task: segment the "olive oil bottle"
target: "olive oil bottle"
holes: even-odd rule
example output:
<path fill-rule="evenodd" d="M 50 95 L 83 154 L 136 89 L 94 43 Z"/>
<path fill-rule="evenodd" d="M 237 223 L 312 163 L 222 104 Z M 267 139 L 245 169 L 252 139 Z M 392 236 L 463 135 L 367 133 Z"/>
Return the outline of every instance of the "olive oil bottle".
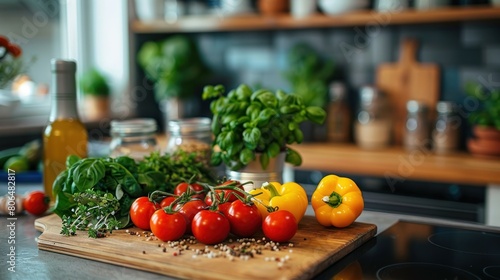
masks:
<path fill-rule="evenodd" d="M 76 155 L 80 157 L 86 157 L 88 136 L 86 129 L 79 119 L 77 108 L 76 95 L 76 63 L 72 61 L 58 60 L 52 59 L 51 64 L 52 75 L 51 98 L 52 105 L 48 124 L 44 131 L 43 138 L 43 145 L 44 149 L 43 160 L 43 180 L 45 193 L 50 196 L 52 204 L 55 200 L 52 190 L 52 186 L 54 181 L 59 174 L 66 169 L 66 158 L 70 155 Z"/>

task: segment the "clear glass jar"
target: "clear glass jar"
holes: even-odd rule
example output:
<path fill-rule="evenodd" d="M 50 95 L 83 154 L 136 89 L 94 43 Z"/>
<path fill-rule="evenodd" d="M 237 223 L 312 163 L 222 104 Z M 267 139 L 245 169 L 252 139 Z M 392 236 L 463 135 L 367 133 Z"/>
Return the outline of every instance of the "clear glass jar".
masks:
<path fill-rule="evenodd" d="M 330 84 L 330 102 L 328 106 L 327 119 L 327 137 L 328 141 L 333 142 L 348 142 L 350 137 L 351 119 L 350 114 L 350 110 L 349 106 L 347 102 L 347 96 L 345 84 L 340 82 L 334 82 Z"/>
<path fill-rule="evenodd" d="M 354 131 L 355 140 L 358 146 L 362 148 L 373 149 L 385 147 L 391 143 L 391 138 L 392 124 L 390 112 L 389 103 L 385 94 L 374 87 L 366 86 L 360 90 L 360 98 L 359 109 L 356 117 Z"/>
<path fill-rule="evenodd" d="M 459 146 L 460 128 L 461 123 L 461 119 L 456 112 L 456 105 L 452 102 L 445 101 L 437 102 L 436 109 L 438 114 L 436 120 L 434 129 L 432 134 L 433 138 L 433 149 L 435 153 L 439 154 L 443 154 L 451 152 L 457 150 Z"/>
<path fill-rule="evenodd" d="M 429 127 L 428 114 L 429 110 L 426 104 L 415 100 L 411 100 L 407 102 L 407 117 L 405 125 L 405 130 L 404 145 L 406 149 L 411 150 L 415 149 L 428 148 L 430 143 L 430 131 Z"/>
<path fill-rule="evenodd" d="M 167 140 L 166 153 L 172 153 L 177 150 L 183 150 L 187 152 L 193 152 L 197 153 L 198 159 L 201 161 L 208 163 L 210 157 L 212 141 L 211 122 L 210 118 L 189 118 L 183 119 L 172 120 L 168 122 L 167 130 Z"/>
<path fill-rule="evenodd" d="M 128 156 L 138 161 L 155 151 L 159 151 L 159 148 L 156 137 L 157 125 L 154 119 L 145 118 L 143 119 L 136 119 L 120 121 L 111 121 L 111 132 L 112 140 L 110 144 L 110 157 Z"/>

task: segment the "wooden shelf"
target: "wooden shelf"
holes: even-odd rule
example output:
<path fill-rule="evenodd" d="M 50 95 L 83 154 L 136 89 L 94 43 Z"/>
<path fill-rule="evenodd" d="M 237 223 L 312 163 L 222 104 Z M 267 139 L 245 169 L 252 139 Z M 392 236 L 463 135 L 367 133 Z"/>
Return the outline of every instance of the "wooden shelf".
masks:
<path fill-rule="evenodd" d="M 338 27 L 369 25 L 378 25 L 419 24 L 483 20 L 500 19 L 500 8 L 485 6 L 476 6 L 474 7 L 451 7 L 426 11 L 406 10 L 398 12 L 380 13 L 370 10 L 359 11 L 333 16 L 318 14 L 302 19 L 295 19 L 289 15 L 283 15 L 270 17 L 256 14 L 236 16 L 227 16 L 225 17 L 217 15 L 197 16 L 187 16 L 170 24 L 164 21 L 141 22 L 136 20 L 131 22 L 131 30 L 136 33 L 178 33 L 201 32 L 234 31 L 289 29 L 319 28 Z"/>
<path fill-rule="evenodd" d="M 304 163 L 297 169 L 313 170 L 382 177 L 389 177 L 393 180 L 398 181 L 407 179 L 439 182 L 481 185 L 500 184 L 500 159 L 474 157 L 467 153 L 458 153 L 450 155 L 436 155 L 429 151 L 408 152 L 400 148 L 390 148 L 379 150 L 363 150 L 352 144 L 345 145 L 320 143 L 302 144 L 293 146 L 301 155 Z"/>

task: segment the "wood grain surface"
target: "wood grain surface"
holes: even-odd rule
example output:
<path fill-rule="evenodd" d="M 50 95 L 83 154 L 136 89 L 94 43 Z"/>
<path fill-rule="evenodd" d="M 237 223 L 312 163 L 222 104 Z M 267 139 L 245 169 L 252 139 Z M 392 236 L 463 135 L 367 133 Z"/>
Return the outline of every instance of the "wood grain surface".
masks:
<path fill-rule="evenodd" d="M 417 61 L 418 42 L 413 39 L 407 39 L 402 42 L 400 49 L 400 57 L 398 62 L 380 64 L 377 69 L 376 78 L 376 86 L 388 95 L 395 113 L 394 119 L 395 123 L 394 130 L 394 141 L 396 145 L 401 145 L 403 141 L 407 113 L 406 104 L 408 100 L 416 100 L 422 102 L 427 105 L 430 113 L 429 121 L 433 120 L 433 113 L 435 110 L 437 101 L 439 100 L 440 88 L 440 71 L 437 64 L 429 63 L 422 64 Z"/>
<path fill-rule="evenodd" d="M 35 221 L 35 227 L 42 232 L 38 239 L 38 245 L 39 249 L 70 255 L 180 278 L 193 279 L 310 279 L 373 237 L 377 230 L 376 225 L 356 222 L 352 225 L 344 229 L 326 228 L 318 224 L 313 216 L 305 216 L 299 225 L 299 230 L 291 241 L 293 246 L 279 251 L 263 250 L 261 255 L 256 254 L 247 260 L 236 258 L 232 261 L 227 258 L 208 258 L 204 256 L 193 257 L 192 249 L 202 249 L 206 246 L 202 244 L 194 244 L 180 255 L 174 256 L 173 249 L 168 249 L 165 253 L 159 245 L 164 242 L 156 240 L 147 241 L 144 236 L 129 235 L 125 230 L 116 230 L 108 237 L 97 239 L 88 238 L 86 232 L 78 232 L 76 236 L 67 237 L 60 235 L 61 223 L 60 218 L 54 214 L 40 218 Z M 285 258 L 287 255 L 289 258 L 280 269 L 277 261 L 269 261 L 265 258 Z"/>

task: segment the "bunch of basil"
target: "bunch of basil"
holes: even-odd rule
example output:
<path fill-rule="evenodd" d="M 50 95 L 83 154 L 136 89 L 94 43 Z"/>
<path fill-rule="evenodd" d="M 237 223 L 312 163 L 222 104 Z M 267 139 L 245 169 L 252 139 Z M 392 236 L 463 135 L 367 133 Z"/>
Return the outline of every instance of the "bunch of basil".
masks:
<path fill-rule="evenodd" d="M 136 162 L 130 157 L 124 156 L 113 158 L 87 158 L 81 159 L 75 156 L 68 156 L 66 163 L 67 169 L 58 175 L 53 185 L 53 193 L 56 198 L 53 210 L 59 217 L 71 216 L 78 203 L 74 199 L 75 195 L 83 193 L 88 190 L 99 191 L 112 194 L 120 203 L 119 211 L 114 215 L 121 223 L 120 229 L 129 225 L 129 213 L 130 207 L 135 198 L 147 195 L 155 190 L 171 192 L 176 185 L 184 181 L 191 180 L 214 184 L 216 179 L 215 175 L 209 167 L 196 160 L 196 154 L 179 150 L 174 153 L 161 155 L 156 152 L 146 157 L 142 161 Z"/>
<path fill-rule="evenodd" d="M 248 86 L 244 84 L 224 95 L 225 89 L 222 85 L 212 86 L 205 86 L 202 99 L 216 98 L 210 104 L 213 115 L 212 126 L 212 131 L 215 137 L 213 144 L 221 150 L 212 153 L 211 161 L 213 165 L 225 164 L 230 170 L 238 170 L 246 166 L 260 154 L 260 163 L 263 170 L 267 168 L 270 160 L 282 152 L 286 152 L 285 161 L 296 166 L 300 165 L 302 161 L 301 156 L 287 145 L 302 142 L 304 137 L 299 125 L 307 120 L 320 124 L 324 122 L 327 113 L 321 108 L 316 106 L 306 106 L 300 97 L 294 94 L 289 94 L 280 90 L 274 92 L 266 89 L 259 89 L 254 91 Z"/>

